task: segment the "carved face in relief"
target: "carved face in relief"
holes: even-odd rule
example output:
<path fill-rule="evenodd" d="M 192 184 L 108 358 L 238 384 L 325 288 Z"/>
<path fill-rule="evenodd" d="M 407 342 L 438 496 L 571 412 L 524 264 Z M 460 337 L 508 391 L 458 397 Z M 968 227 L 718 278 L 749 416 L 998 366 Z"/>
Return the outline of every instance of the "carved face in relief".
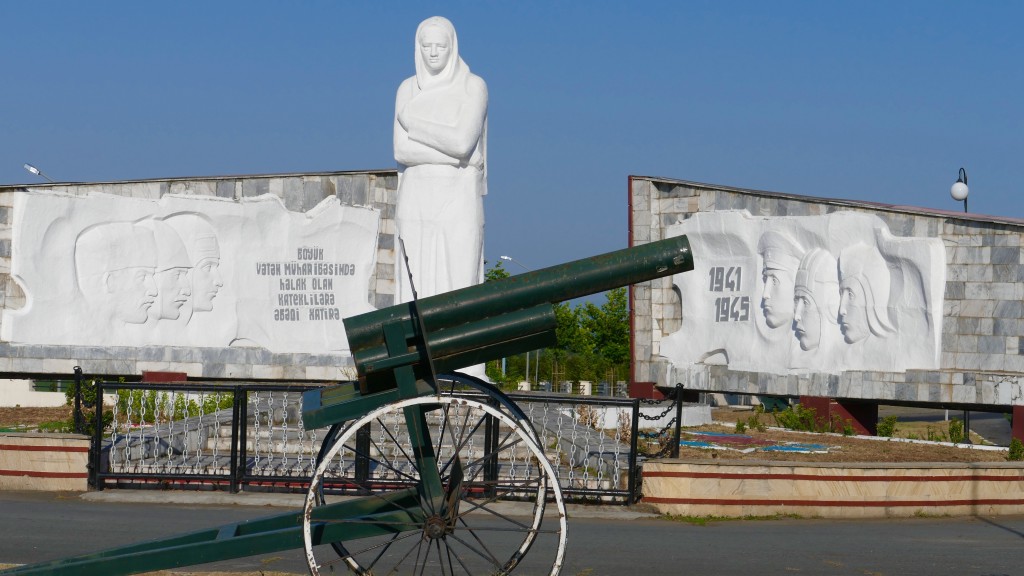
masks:
<path fill-rule="evenodd" d="M 154 273 L 153 268 L 143 267 L 131 267 L 113 271 L 106 275 L 107 292 L 114 304 L 114 318 L 130 324 L 140 324 L 146 322 L 150 308 L 154 305 L 159 290 L 154 280 Z"/>
<path fill-rule="evenodd" d="M 81 292 L 99 322 L 117 321 L 132 324 L 141 324 L 147 321 L 149 310 L 155 303 L 158 291 L 154 278 L 156 263 L 156 245 L 153 233 L 148 229 L 125 222 L 101 224 L 85 231 L 76 240 L 75 252 L 76 270 Z"/>
<path fill-rule="evenodd" d="M 428 26 L 422 30 L 419 40 L 421 55 L 423 61 L 432 75 L 436 75 L 444 69 L 448 62 L 448 55 L 451 44 L 451 39 L 445 31 L 436 26 Z"/>
<path fill-rule="evenodd" d="M 180 309 L 190 300 L 191 292 L 191 282 L 189 278 L 189 267 L 175 267 L 160 271 L 155 275 L 159 292 L 159 302 L 158 317 L 165 319 L 177 319 L 180 315 Z"/>
<path fill-rule="evenodd" d="M 219 270 L 219 258 L 204 258 L 194 268 L 192 274 L 192 287 L 194 300 L 193 305 L 193 311 L 212 311 L 214 299 L 223 285 L 223 280 Z"/>
<path fill-rule="evenodd" d="M 191 286 L 192 312 L 204 312 L 213 310 L 215 299 L 225 284 L 220 271 L 221 253 L 217 234 L 209 222 L 196 214 L 182 213 L 167 219 L 166 223 L 175 230 L 187 249 L 187 260 L 191 269 L 189 279 Z"/>
<path fill-rule="evenodd" d="M 858 243 L 844 249 L 840 254 L 839 269 L 841 299 L 839 313 L 839 324 L 846 343 L 851 344 L 862 341 L 872 335 L 883 338 L 897 331 L 888 309 L 889 294 L 892 281 L 889 268 L 885 260 L 876 248 L 862 243 Z"/>
<path fill-rule="evenodd" d="M 155 318 L 175 320 L 180 317 L 181 309 L 191 298 L 191 280 L 189 275 L 192 265 L 187 251 L 181 238 L 173 228 L 163 221 L 153 220 L 142 224 L 153 230 L 157 248 L 156 282 L 159 290 L 157 304 L 154 310 Z"/>
<path fill-rule="evenodd" d="M 801 348 L 806 351 L 816 349 L 820 343 L 821 333 L 821 318 L 816 304 L 810 293 L 805 290 L 799 290 L 794 299 L 793 327 Z"/>
<path fill-rule="evenodd" d="M 795 275 L 804 251 L 789 235 L 779 231 L 768 231 L 759 238 L 757 250 L 763 261 L 762 275 L 763 289 L 760 306 L 764 316 L 766 324 L 769 328 L 789 327 L 793 320 L 793 304 Z"/>
<path fill-rule="evenodd" d="M 763 289 L 762 299 L 760 304 L 767 325 L 772 328 L 776 328 L 790 324 L 793 319 L 793 307 L 791 297 L 794 291 L 794 274 L 791 270 L 764 268 L 762 273 Z"/>
<path fill-rule="evenodd" d="M 866 304 L 866 296 L 860 283 L 855 281 L 845 281 L 840 286 L 840 294 L 839 323 L 845 342 L 852 344 L 867 338 L 870 333 Z"/>
<path fill-rule="evenodd" d="M 814 248 L 806 253 L 802 259 L 796 274 L 794 290 L 794 332 L 802 350 L 815 350 L 821 343 L 824 329 L 831 327 L 832 331 L 837 322 L 839 299 L 837 275 L 837 261 L 826 249 Z"/>

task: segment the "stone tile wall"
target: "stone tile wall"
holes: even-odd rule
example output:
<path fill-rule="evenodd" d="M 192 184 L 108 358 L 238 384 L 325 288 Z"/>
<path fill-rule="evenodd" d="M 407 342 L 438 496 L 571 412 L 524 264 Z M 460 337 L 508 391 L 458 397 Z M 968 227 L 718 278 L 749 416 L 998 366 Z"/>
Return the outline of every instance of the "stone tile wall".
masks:
<path fill-rule="evenodd" d="M 306 212 L 328 196 L 337 196 L 343 205 L 376 208 L 381 214 L 377 251 L 377 265 L 367 296 L 369 302 L 379 308 L 394 304 L 394 259 L 395 231 L 394 212 L 398 180 L 396 171 L 373 171 L 167 179 L 101 183 L 18 186 L 0 186 L 0 307 L 19 308 L 24 305 L 25 295 L 11 278 L 11 220 L 14 192 L 30 190 L 82 195 L 96 193 L 155 199 L 167 194 L 181 194 L 239 199 L 270 193 L 278 196 L 291 211 Z M 352 379 L 355 375 L 351 356 L 332 354 L 279 354 L 256 348 L 125 347 L 29 346 L 0 342 L 0 373 L 8 377 L 38 374 L 71 374 L 77 364 L 87 375 L 138 376 L 144 371 L 186 372 L 190 377 L 224 379 L 261 379 L 295 381 Z"/>
<path fill-rule="evenodd" d="M 945 243 L 947 263 L 940 370 L 899 373 L 848 372 L 838 375 L 781 376 L 731 371 L 721 367 L 695 366 L 687 375 L 686 388 L 754 394 L 809 395 L 906 401 L 990 405 L 1024 405 L 1024 260 L 1021 253 L 1024 221 L 862 202 L 808 197 L 634 176 L 630 181 L 631 245 L 660 240 L 665 229 L 697 212 L 744 209 L 756 216 L 800 216 L 821 215 L 843 210 L 869 212 L 885 220 L 894 236 L 939 237 Z M 634 287 L 631 305 L 634 315 L 634 381 L 674 386 L 676 382 L 666 382 L 666 365 L 658 356 L 662 337 L 678 329 L 677 297 L 668 278 Z"/>

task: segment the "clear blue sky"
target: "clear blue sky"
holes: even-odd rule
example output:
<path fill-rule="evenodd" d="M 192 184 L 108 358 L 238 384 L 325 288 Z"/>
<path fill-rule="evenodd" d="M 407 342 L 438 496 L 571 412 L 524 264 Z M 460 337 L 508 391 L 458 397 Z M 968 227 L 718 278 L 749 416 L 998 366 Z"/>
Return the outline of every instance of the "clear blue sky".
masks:
<path fill-rule="evenodd" d="M 401 80 L 413 73 L 413 36 L 418 21 L 438 13 L 456 24 L 463 58 L 490 85 L 489 195 L 486 201 L 488 261 L 506 253 L 535 268 L 626 246 L 626 176 L 652 175 L 792 193 L 958 210 L 948 191 L 962 165 L 968 169 L 972 212 L 1024 217 L 1024 33 L 1024 1 L 883 1 L 455 2 L 51 2 L 0 2 L 0 184 L 39 182 L 21 166 L 32 162 L 58 181 L 94 181 L 165 177 L 390 168 L 394 93 Z"/>

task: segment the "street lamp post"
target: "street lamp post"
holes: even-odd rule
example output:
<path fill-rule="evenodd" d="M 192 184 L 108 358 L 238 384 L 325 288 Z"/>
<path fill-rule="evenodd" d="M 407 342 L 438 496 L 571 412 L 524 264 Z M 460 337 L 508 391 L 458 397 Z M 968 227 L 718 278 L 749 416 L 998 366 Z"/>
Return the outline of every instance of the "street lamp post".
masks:
<path fill-rule="evenodd" d="M 48 176 L 39 169 L 31 164 L 26 163 L 22 165 L 27 171 L 35 175 L 40 176 L 48 181 L 52 183 L 56 182 Z"/>
<path fill-rule="evenodd" d="M 965 168 L 961 167 L 959 170 L 958 179 L 952 186 L 950 190 L 950 194 L 954 200 L 963 201 L 964 205 L 964 212 L 968 213 L 967 204 L 967 198 L 969 193 L 969 189 L 967 183 L 967 176 Z M 970 411 L 965 409 L 963 412 L 964 423 L 964 444 L 971 444 L 970 433 Z"/>
<path fill-rule="evenodd" d="M 510 256 L 505 255 L 501 255 L 499 258 L 506 261 L 512 262 L 518 265 L 528 272 L 532 270 Z"/>
<path fill-rule="evenodd" d="M 514 263 L 521 267 L 528 272 L 532 270 L 509 255 L 500 255 L 500 259 Z M 527 352 L 526 357 L 526 367 L 525 374 L 527 383 L 529 383 L 530 367 L 530 356 L 531 352 Z M 540 352 L 538 349 L 537 354 L 536 369 L 537 373 L 536 378 L 539 387 L 539 356 Z"/>
<path fill-rule="evenodd" d="M 968 212 L 967 205 L 967 198 L 969 193 L 969 189 L 967 185 L 967 175 L 965 170 L 962 166 L 959 171 L 959 176 L 957 181 L 951 186 L 950 193 L 953 199 L 959 201 L 963 201 L 964 205 L 964 212 Z"/>

